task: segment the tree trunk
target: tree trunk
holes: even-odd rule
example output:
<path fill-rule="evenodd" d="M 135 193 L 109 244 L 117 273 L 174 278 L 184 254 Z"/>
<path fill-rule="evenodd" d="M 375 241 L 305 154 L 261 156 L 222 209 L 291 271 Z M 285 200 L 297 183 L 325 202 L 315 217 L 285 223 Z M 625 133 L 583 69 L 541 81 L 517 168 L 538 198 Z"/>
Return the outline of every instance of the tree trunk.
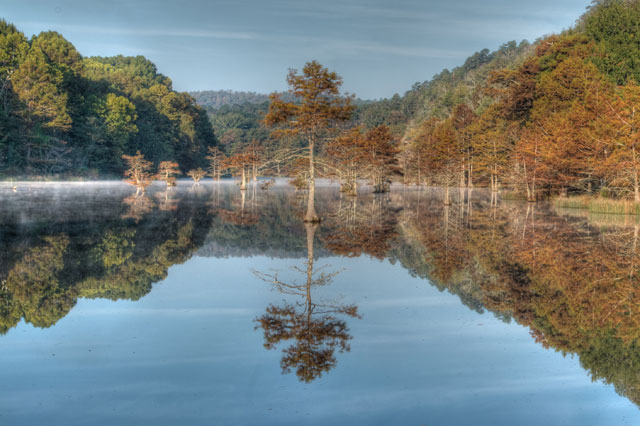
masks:
<path fill-rule="evenodd" d="M 304 220 L 305 222 L 314 223 L 319 223 L 320 219 L 316 212 L 315 207 L 314 201 L 315 195 L 315 178 L 314 155 L 314 141 L 312 137 L 309 144 L 309 185 L 307 211 Z"/>
<path fill-rule="evenodd" d="M 240 190 L 244 190 L 243 191 L 247 189 L 246 186 L 246 178 L 245 169 L 246 168 L 242 167 L 242 171 L 241 180 Z"/>
<path fill-rule="evenodd" d="M 447 206 L 451 205 L 450 194 L 449 187 L 449 183 L 447 182 L 444 189 L 445 191 L 444 205 Z"/>

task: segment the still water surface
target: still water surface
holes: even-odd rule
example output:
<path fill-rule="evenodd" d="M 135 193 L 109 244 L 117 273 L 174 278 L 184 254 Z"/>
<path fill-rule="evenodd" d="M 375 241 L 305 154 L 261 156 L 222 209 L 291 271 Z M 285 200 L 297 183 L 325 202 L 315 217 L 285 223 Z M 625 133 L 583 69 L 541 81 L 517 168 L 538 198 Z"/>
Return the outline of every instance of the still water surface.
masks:
<path fill-rule="evenodd" d="M 455 205 L 444 208 L 437 190 L 395 188 L 390 195 L 343 198 L 333 185 L 321 185 L 317 192 L 317 207 L 324 220 L 320 226 L 302 224 L 305 198 L 283 183 L 266 191 L 253 188 L 243 193 L 232 183 L 181 184 L 169 191 L 155 185 L 144 198 L 123 184 L 23 184 L 15 194 L 4 186 L 0 211 L 0 425 L 299 425 L 303 424 L 388 425 L 640 425 L 640 306 L 638 258 L 638 221 L 628 217 L 591 216 L 544 206 L 494 200 L 482 190 L 455 192 Z"/>

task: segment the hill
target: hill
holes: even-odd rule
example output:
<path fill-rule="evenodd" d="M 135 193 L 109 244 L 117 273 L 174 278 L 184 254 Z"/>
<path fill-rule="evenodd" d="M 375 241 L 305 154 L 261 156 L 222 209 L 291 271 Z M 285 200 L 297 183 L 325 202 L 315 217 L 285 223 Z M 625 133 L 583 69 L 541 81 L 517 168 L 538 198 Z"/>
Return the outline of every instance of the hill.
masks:
<path fill-rule="evenodd" d="M 122 154 L 133 154 L 138 150 L 155 163 L 165 160 L 177 161 L 184 170 L 202 165 L 207 147 L 217 144 L 211 125 L 203 108 L 199 107 L 190 95 L 173 91 L 171 79 L 158 72 L 154 64 L 142 56 L 130 57 L 83 57 L 70 42 L 57 32 L 43 32 L 29 39 L 13 25 L 0 19 L 0 165 L 4 175 L 61 175 L 88 176 L 121 175 L 123 170 Z"/>

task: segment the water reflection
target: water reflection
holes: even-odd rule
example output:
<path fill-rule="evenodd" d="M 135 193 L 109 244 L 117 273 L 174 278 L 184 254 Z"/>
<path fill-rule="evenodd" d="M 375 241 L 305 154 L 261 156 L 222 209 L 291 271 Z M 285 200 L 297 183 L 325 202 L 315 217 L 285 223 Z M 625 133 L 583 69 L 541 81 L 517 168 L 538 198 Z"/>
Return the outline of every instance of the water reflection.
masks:
<path fill-rule="evenodd" d="M 69 312 L 79 298 L 138 299 L 150 291 L 153 283 L 165 279 L 169 266 L 186 261 L 202 244 L 211 221 L 203 205 L 196 200 L 186 197 L 172 210 L 157 209 L 150 198 L 143 194 L 128 195 L 130 191 L 118 189 L 115 194 L 104 194 L 105 199 L 85 197 L 82 190 L 62 191 L 52 195 L 47 188 L 35 188 L 32 198 L 9 200 L 0 210 L 3 248 L 1 252 L 0 331 L 4 334 L 23 320 L 37 327 L 51 327 Z"/>
<path fill-rule="evenodd" d="M 257 272 L 287 299 L 281 304 L 270 304 L 257 320 L 268 350 L 283 344 L 282 371 L 294 371 L 305 383 L 319 377 L 337 365 L 337 353 L 348 350 L 352 339 L 346 319 L 360 317 L 356 306 L 318 298 L 313 289 L 328 285 L 336 273 L 316 266 L 318 258 L 367 256 L 401 265 L 413 276 L 424 278 L 424 283 L 459 296 L 461 303 L 478 312 L 490 311 L 503 321 L 512 321 L 529 328 L 532 338 L 546 348 L 576 355 L 593 379 L 613 384 L 618 393 L 640 404 L 640 250 L 639 246 L 640 221 L 622 216 L 594 216 L 575 211 L 555 210 L 547 206 L 498 201 L 493 195 L 479 190 L 458 192 L 452 206 L 443 206 L 440 192 L 433 190 L 401 190 L 378 196 L 341 197 L 336 188 L 318 188 L 315 207 L 324 219 L 322 225 L 302 224 L 305 202 L 293 190 L 277 185 L 268 191 L 239 191 L 235 185 L 203 183 L 191 189 L 190 183 L 171 188 L 152 187 L 143 195 L 121 186 L 79 187 L 33 187 L 0 204 L 0 331 L 5 334 L 23 320 L 37 327 L 51 327 L 71 311 L 79 298 L 138 299 L 150 292 L 153 284 L 166 278 L 168 269 L 195 256 L 224 258 L 256 255 L 307 260 L 297 270 L 305 279 L 296 281 L 268 271 Z"/>
<path fill-rule="evenodd" d="M 314 237 L 318 224 L 305 222 L 307 249 L 307 259 L 304 268 L 292 267 L 294 271 L 304 275 L 306 279 L 302 282 L 295 281 L 285 282 L 279 276 L 278 272 L 271 274 L 258 271 L 253 271 L 259 278 L 269 283 L 280 293 L 298 298 L 303 300 L 278 306 L 271 304 L 266 308 L 266 313 L 257 319 L 257 328 L 263 328 L 266 349 L 275 349 L 278 344 L 284 341 L 294 340 L 293 344 L 284 349 L 281 363 L 282 373 L 288 373 L 294 368 L 299 379 L 305 382 L 310 382 L 335 367 L 337 361 L 334 352 L 342 352 L 351 350 L 348 341 L 352 339 L 346 322 L 335 315 L 343 315 L 359 319 L 357 305 L 342 305 L 324 300 L 318 301 L 312 292 L 313 288 L 328 286 L 339 271 L 327 272 L 328 265 L 314 268 Z"/>

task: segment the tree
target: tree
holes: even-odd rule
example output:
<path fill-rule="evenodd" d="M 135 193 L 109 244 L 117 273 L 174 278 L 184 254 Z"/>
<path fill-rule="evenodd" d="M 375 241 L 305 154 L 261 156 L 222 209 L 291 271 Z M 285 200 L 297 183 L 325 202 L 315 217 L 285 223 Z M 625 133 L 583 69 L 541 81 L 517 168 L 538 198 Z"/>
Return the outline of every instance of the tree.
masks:
<path fill-rule="evenodd" d="M 240 190 L 247 190 L 247 168 L 252 164 L 252 158 L 246 153 L 240 152 L 225 159 L 223 168 L 229 169 L 237 174 L 239 173 L 241 177 Z"/>
<path fill-rule="evenodd" d="M 517 125 L 510 125 L 508 121 L 501 117 L 494 104 L 485 111 L 469 128 L 473 154 L 472 163 L 478 176 L 485 178 L 489 176 L 491 192 L 497 192 L 501 181 L 506 180 L 506 174 L 513 161 L 512 153 L 517 135 Z"/>
<path fill-rule="evenodd" d="M 134 104 L 124 97 L 109 93 L 106 98 L 105 107 L 104 118 L 109 139 L 111 143 L 109 147 L 112 154 L 118 159 L 123 154 L 132 138 L 138 131 L 136 124 L 137 116 Z"/>
<path fill-rule="evenodd" d="M 421 147 L 424 151 L 423 155 L 425 167 L 433 180 L 444 188 L 444 202 L 446 206 L 451 204 L 449 189 L 456 181 L 461 169 L 461 165 L 464 161 L 463 152 L 451 120 L 448 119 L 443 121 L 435 123 L 431 123 L 420 136 L 422 140 L 420 140 Z"/>
<path fill-rule="evenodd" d="M 316 213 L 314 201 L 315 193 L 315 171 L 314 152 L 323 135 L 338 123 L 348 120 L 355 108 L 351 103 L 351 97 L 342 97 L 339 90 L 342 83 L 341 77 L 325 68 L 316 61 L 311 61 L 305 65 L 300 76 L 295 69 L 290 70 L 287 79 L 290 93 L 296 97 L 297 103 L 283 101 L 279 95 L 274 93 L 270 96 L 271 102 L 268 113 L 265 117 L 265 123 L 270 126 L 278 126 L 279 130 L 275 135 L 292 134 L 298 135 L 306 141 L 308 147 L 309 175 L 309 195 L 305 222 L 319 222 L 320 218 Z"/>
<path fill-rule="evenodd" d="M 395 145 L 394 140 L 387 125 L 382 125 L 369 130 L 364 136 L 361 150 L 365 169 L 372 182 L 374 189 L 374 193 L 383 193 L 390 191 L 390 183 L 392 174 L 399 173 L 397 155 L 398 151 Z"/>
<path fill-rule="evenodd" d="M 199 182 L 206 174 L 206 172 L 200 168 L 192 170 L 190 170 L 187 174 L 188 176 L 192 178 L 195 184 L 199 184 Z"/>
<path fill-rule="evenodd" d="M 584 28 L 586 33 L 599 45 L 600 54 L 594 55 L 593 60 L 602 72 L 606 74 L 618 85 L 624 85 L 630 80 L 640 81 L 640 64 L 637 59 L 640 55 L 640 47 L 637 41 L 638 31 L 638 22 L 640 22 L 640 2 L 633 0 L 609 0 L 598 2 L 589 10 L 584 19 Z"/>
<path fill-rule="evenodd" d="M 152 183 L 152 175 L 150 172 L 152 164 L 149 160 L 148 162 L 138 150 L 136 154 L 132 156 L 126 155 L 121 156 L 126 162 L 128 167 L 124 174 L 126 178 L 126 182 L 136 186 L 138 192 L 145 192 L 147 187 Z"/>
<path fill-rule="evenodd" d="M 23 33 L 19 32 L 16 27 L 0 19 L 0 134 L 8 135 L 11 128 L 15 126 L 15 121 L 11 116 L 13 112 L 18 106 L 12 83 L 13 75 L 28 52 L 29 46 L 26 38 Z"/>
<path fill-rule="evenodd" d="M 256 182 L 258 177 L 258 173 L 261 166 L 262 156 L 263 147 L 258 145 L 258 141 L 254 139 L 244 150 L 247 155 L 250 162 L 250 167 L 253 181 Z"/>
<path fill-rule="evenodd" d="M 609 134 L 605 141 L 606 159 L 601 166 L 605 169 L 603 175 L 610 179 L 612 185 L 631 192 L 635 202 L 640 202 L 640 87 L 633 82 L 626 86 L 619 88 L 618 93 L 609 104 L 608 114 L 602 117 L 609 123 Z"/>
<path fill-rule="evenodd" d="M 332 170 L 329 175 L 336 176 L 340 183 L 340 191 L 352 196 L 357 195 L 357 181 L 362 175 L 362 151 L 364 143 L 363 129 L 360 127 L 355 127 L 345 132 L 329 141 L 326 146 L 326 153 L 331 164 Z"/>
<path fill-rule="evenodd" d="M 159 180 L 164 180 L 168 187 L 175 186 L 176 182 L 175 176 L 181 174 L 178 167 L 178 163 L 169 161 L 164 161 L 159 164 L 158 169 L 158 176 Z"/>
<path fill-rule="evenodd" d="M 463 159 L 461 162 L 460 187 L 473 187 L 473 163 L 472 159 L 473 151 L 472 139 L 469 127 L 473 124 L 477 117 L 473 110 L 465 104 L 459 104 L 454 109 L 451 115 L 452 123 L 459 139 L 458 143 L 463 152 Z M 465 181 L 465 175 L 467 179 Z"/>
<path fill-rule="evenodd" d="M 25 106 L 21 112 L 28 131 L 33 134 L 44 133 L 45 137 L 30 137 L 26 138 L 24 157 L 28 168 L 32 169 L 41 159 L 43 154 L 48 148 L 50 143 L 55 143 L 59 141 L 59 137 L 71 129 L 72 120 L 67 109 L 68 95 L 63 89 L 64 75 L 56 66 L 50 63 L 42 50 L 36 47 L 32 47 L 24 60 L 12 75 L 12 86 L 20 102 Z"/>
<path fill-rule="evenodd" d="M 224 153 L 216 146 L 208 147 L 208 154 L 205 158 L 209 161 L 208 174 L 214 179 L 219 181 L 221 176 L 222 168 L 223 163 L 225 158 Z"/>

